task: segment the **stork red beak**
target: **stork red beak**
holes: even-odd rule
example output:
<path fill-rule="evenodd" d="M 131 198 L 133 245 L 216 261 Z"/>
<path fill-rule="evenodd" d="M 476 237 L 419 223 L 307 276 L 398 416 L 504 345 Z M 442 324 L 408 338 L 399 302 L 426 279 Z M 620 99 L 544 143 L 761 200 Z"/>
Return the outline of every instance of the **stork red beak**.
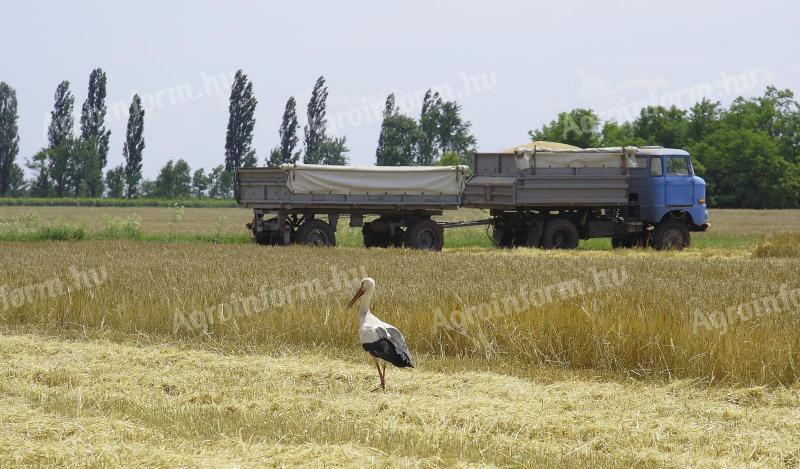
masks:
<path fill-rule="evenodd" d="M 347 306 L 347 309 L 350 309 L 353 305 L 365 292 L 366 291 L 362 288 L 364 287 L 359 287 L 359 288 Z"/>

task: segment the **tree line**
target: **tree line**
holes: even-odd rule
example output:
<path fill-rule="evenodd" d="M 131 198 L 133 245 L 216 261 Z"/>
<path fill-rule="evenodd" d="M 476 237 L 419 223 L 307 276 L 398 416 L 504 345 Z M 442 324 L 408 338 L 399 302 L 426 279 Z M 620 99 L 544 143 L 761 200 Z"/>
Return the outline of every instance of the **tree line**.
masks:
<path fill-rule="evenodd" d="M 111 133 L 105 126 L 107 76 L 101 68 L 92 70 L 76 133 L 74 118 L 75 99 L 66 80 L 56 87 L 47 135 L 47 145 L 24 163 L 36 176 L 27 181 L 18 162 L 18 117 L 16 93 L 7 83 L 0 83 L 0 196 L 69 197 L 150 197 L 171 198 L 198 197 L 231 198 L 234 170 L 259 165 L 253 141 L 257 101 L 251 80 L 240 70 L 235 74 L 231 90 L 224 162 L 207 172 L 203 167 L 193 171 L 184 159 L 168 160 L 154 180 L 142 178 L 145 110 L 139 95 L 132 96 L 122 154 L 125 163 L 106 170 Z M 632 122 L 602 121 L 594 110 L 581 108 L 561 113 L 553 121 L 529 133 L 531 139 L 560 142 L 582 147 L 658 145 L 689 150 L 696 172 L 708 182 L 708 204 L 719 207 L 787 208 L 800 207 L 800 106 L 791 91 L 768 87 L 762 96 L 753 98 L 738 97 L 727 107 L 705 98 L 688 109 L 660 106 L 646 106 Z M 386 98 L 375 156 L 377 165 L 395 166 L 468 164 L 477 139 L 470 133 L 471 123 L 462 118 L 460 105 L 429 89 L 422 100 L 420 114 L 416 119 L 401 112 L 393 93 Z M 327 134 L 327 86 L 324 76 L 317 78 L 307 105 L 301 147 L 296 98 L 287 99 L 278 133 L 279 142 L 265 158 L 265 164 L 274 167 L 287 163 L 326 164 L 348 164 L 346 137 L 334 137 Z"/>
<path fill-rule="evenodd" d="M 145 110 L 139 95 L 134 95 L 130 105 L 123 152 L 124 163 L 106 170 L 111 132 L 105 127 L 107 76 L 100 67 L 90 73 L 86 99 L 81 108 L 79 133 L 75 129 L 74 108 L 76 102 L 68 81 L 63 81 L 57 86 L 47 134 L 47 145 L 26 161 L 25 166 L 36 173 L 32 180 L 26 180 L 23 169 L 17 161 L 19 149 L 17 97 L 14 89 L 5 82 L 0 83 L 0 196 L 67 197 L 111 197 L 118 198 L 153 197 L 168 198 L 201 197 L 228 198 L 232 196 L 233 172 L 240 167 L 252 167 L 258 164 L 255 150 L 252 146 L 257 100 L 254 95 L 253 84 L 240 69 L 235 75 L 229 102 L 229 118 L 226 135 L 224 163 L 211 169 L 207 174 L 203 167 L 192 171 L 185 159 L 169 160 L 153 181 L 142 177 L 143 154 L 146 146 L 144 135 Z M 311 164 L 348 164 L 346 138 L 328 136 L 326 129 L 327 87 L 323 76 L 316 81 L 307 110 L 308 123 L 304 128 L 304 151 L 298 150 L 296 101 L 292 96 L 287 103 L 283 123 L 279 132 L 280 144 L 270 152 L 264 163 L 272 166 L 296 162 L 302 153 L 304 162 Z"/>
<path fill-rule="evenodd" d="M 237 71 L 232 84 L 225 144 L 224 163 L 206 172 L 203 167 L 193 171 L 186 159 L 168 160 L 153 181 L 142 177 L 143 154 L 146 147 L 144 133 L 146 112 L 138 95 L 132 96 L 122 154 L 125 163 L 106 169 L 111 133 L 105 126 L 107 75 L 99 67 L 90 73 L 86 99 L 81 108 L 78 133 L 75 128 L 74 115 L 75 98 L 67 81 L 62 81 L 56 88 L 47 136 L 47 145 L 26 161 L 25 165 L 36 175 L 30 180 L 25 180 L 24 172 L 16 160 L 19 148 L 17 100 L 15 90 L 5 83 L 0 83 L 0 196 L 65 197 L 100 197 L 125 198 L 148 197 L 171 198 L 200 197 L 228 198 L 232 196 L 233 174 L 237 168 L 258 166 L 258 159 L 253 143 L 257 102 L 252 81 L 241 70 Z M 429 89 L 425 95 L 419 120 L 401 114 L 392 93 L 387 99 L 376 152 L 376 165 L 411 165 L 456 164 L 468 161 L 468 153 L 474 148 L 476 140 L 469 131 L 471 124 L 461 118 L 461 107 L 454 101 L 446 101 L 438 94 Z M 300 162 L 307 164 L 348 165 L 346 137 L 329 136 L 327 130 L 327 108 L 328 88 L 323 75 L 315 82 L 307 107 L 301 149 L 296 99 L 292 96 L 287 100 L 278 134 L 279 142 L 265 158 L 265 164 L 272 167 Z"/>
<path fill-rule="evenodd" d="M 685 149 L 691 154 L 695 172 L 707 181 L 707 200 L 710 206 L 745 208 L 800 208 L 800 108 L 791 90 L 780 90 L 769 85 L 762 96 L 751 98 L 737 97 L 727 108 L 717 101 L 703 99 L 688 109 L 660 106 L 646 106 L 632 122 L 602 121 L 592 109 L 576 109 L 560 113 L 554 120 L 540 128 L 529 132 L 531 139 L 565 143 L 584 148 L 603 146 L 637 146 L 654 145 Z"/>

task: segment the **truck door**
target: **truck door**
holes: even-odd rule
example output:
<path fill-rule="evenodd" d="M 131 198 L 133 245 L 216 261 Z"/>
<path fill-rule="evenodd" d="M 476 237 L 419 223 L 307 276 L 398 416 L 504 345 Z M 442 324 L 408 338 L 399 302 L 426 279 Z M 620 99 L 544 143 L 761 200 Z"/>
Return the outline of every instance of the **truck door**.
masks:
<path fill-rule="evenodd" d="M 665 200 L 667 206 L 693 206 L 694 194 L 693 180 L 688 157 L 684 156 L 667 156 L 665 159 Z"/>

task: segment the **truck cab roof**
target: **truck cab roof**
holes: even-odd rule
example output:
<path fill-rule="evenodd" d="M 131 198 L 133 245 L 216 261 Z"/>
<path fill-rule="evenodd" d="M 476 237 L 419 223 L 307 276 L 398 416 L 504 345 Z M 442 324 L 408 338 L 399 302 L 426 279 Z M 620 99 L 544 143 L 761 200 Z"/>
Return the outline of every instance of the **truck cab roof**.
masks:
<path fill-rule="evenodd" d="M 684 150 L 660 147 L 646 146 L 644 147 L 639 147 L 636 152 L 636 156 L 663 156 L 667 155 L 674 156 L 689 156 L 689 153 Z"/>

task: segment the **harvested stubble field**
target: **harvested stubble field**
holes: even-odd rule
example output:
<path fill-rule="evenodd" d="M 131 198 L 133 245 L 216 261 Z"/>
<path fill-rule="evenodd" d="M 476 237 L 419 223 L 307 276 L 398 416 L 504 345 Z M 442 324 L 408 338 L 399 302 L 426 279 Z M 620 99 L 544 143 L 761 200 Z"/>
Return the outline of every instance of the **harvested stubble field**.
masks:
<path fill-rule="evenodd" d="M 791 249 L 767 249 L 754 256 L 756 240 L 771 231 L 800 231 L 800 212 L 720 211 L 711 215 L 716 240 L 679 254 L 644 250 L 552 252 L 525 249 L 502 251 L 467 246 L 438 253 L 344 247 L 332 249 L 263 247 L 248 245 L 136 241 L 2 242 L 0 291 L 0 390 L 5 403 L 0 414 L 0 465 L 93 466 L 244 466 L 317 464 L 329 466 L 548 465 L 656 466 L 673 465 L 800 465 L 800 307 L 800 260 Z M 379 282 L 373 311 L 403 330 L 420 365 L 416 370 L 389 370 L 387 394 L 370 393 L 378 378 L 357 341 L 357 312 L 343 308 L 363 272 Z M 142 230 L 176 230 L 165 208 L 161 209 L 167 221 L 142 219 Z M 234 217 L 250 215 L 235 209 L 218 209 L 233 224 Z M 96 213 L 69 222 L 88 224 L 100 216 Z M 772 243 L 796 243 L 796 237 L 783 236 Z M 187 208 L 180 225 L 193 218 Z M 217 217 L 198 211 L 196 219 Z"/>

